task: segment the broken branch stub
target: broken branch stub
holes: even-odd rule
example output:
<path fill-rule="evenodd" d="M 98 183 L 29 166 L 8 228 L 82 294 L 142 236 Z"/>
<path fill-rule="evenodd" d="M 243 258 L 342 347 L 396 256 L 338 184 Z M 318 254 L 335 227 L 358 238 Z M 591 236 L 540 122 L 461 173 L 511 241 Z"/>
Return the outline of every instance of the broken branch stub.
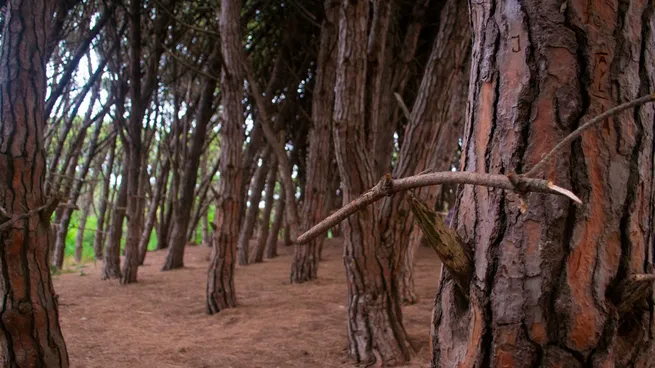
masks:
<path fill-rule="evenodd" d="M 451 274 L 456 283 L 461 290 L 464 296 L 468 296 L 470 281 L 471 281 L 474 269 L 472 251 L 467 244 L 463 242 L 455 232 L 447 227 L 441 217 L 434 211 L 430 209 L 422 202 L 410 191 L 408 194 L 408 200 L 416 221 L 419 225 L 423 232 L 427 243 L 438 255 L 447 271 Z"/>

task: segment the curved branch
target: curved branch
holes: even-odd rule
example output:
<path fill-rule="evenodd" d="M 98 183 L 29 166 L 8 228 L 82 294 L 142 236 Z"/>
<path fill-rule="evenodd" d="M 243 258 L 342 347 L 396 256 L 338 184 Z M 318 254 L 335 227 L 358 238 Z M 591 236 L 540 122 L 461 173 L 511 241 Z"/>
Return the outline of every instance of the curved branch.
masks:
<path fill-rule="evenodd" d="M 510 177 L 503 175 L 468 172 L 449 172 L 441 172 L 421 174 L 400 179 L 392 179 L 390 173 L 383 177 L 377 185 L 343 207 L 298 237 L 297 243 L 303 244 L 312 240 L 363 208 L 387 196 L 391 196 L 395 193 L 421 187 L 443 184 L 464 184 L 477 185 L 521 192 L 537 192 L 563 195 L 581 205 L 581 200 L 569 190 L 557 186 L 547 180 L 528 178 L 521 176 Z"/>

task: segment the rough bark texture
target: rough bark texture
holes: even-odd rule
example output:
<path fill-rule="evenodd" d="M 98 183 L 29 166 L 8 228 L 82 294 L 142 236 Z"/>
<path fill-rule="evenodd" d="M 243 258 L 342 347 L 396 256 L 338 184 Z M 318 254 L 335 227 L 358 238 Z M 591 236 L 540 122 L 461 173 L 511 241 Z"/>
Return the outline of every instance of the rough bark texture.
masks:
<path fill-rule="evenodd" d="M 274 203 L 274 195 L 277 173 L 276 168 L 277 164 L 275 160 L 272 160 L 266 182 L 266 187 L 264 199 L 265 206 L 263 210 L 257 235 L 257 241 L 255 250 L 251 255 L 250 263 L 262 262 L 266 250 L 266 258 L 272 258 L 278 255 L 276 247 L 268 249 L 266 247 L 270 225 L 270 219 Z"/>
<path fill-rule="evenodd" d="M 216 207 L 216 231 L 208 274 L 206 311 L 210 314 L 215 314 L 224 309 L 237 306 L 234 284 L 234 271 L 236 251 L 240 222 L 240 207 L 244 205 L 242 183 L 243 177 L 242 156 L 244 119 L 242 106 L 244 73 L 242 69 L 242 47 L 240 23 L 240 15 L 242 4 L 240 0 L 226 0 L 221 3 L 220 19 L 221 47 L 226 69 L 222 72 L 221 81 L 222 102 L 224 115 L 221 137 L 220 181 L 218 191 L 219 196 Z"/>
<path fill-rule="evenodd" d="M 609 119 L 583 134 L 571 147 L 549 163 L 540 175 L 577 193 L 585 205 L 575 206 L 566 198 L 539 194 L 527 195 L 527 211 L 522 215 L 516 194 L 480 187 L 466 186 L 460 189 L 454 226 L 458 233 L 475 250 L 475 267 L 468 304 L 460 303 L 451 278 L 446 273 L 436 295 L 432 329 L 433 367 L 516 366 L 555 367 L 644 367 L 652 365 L 654 316 L 652 295 L 646 299 L 646 310 L 636 304 L 628 316 L 620 318 L 611 296 L 628 275 L 651 272 L 653 258 L 653 105 L 644 105 Z M 513 1 L 470 2 L 474 38 L 472 65 L 462 163 L 463 170 L 494 173 L 525 172 L 570 131 L 583 122 L 609 108 L 655 90 L 655 72 L 651 57 L 655 51 L 653 3 L 644 1 L 603 2 Z"/>
<path fill-rule="evenodd" d="M 370 205 L 344 221 L 344 262 L 348 283 L 348 351 L 351 358 L 359 363 L 396 364 L 408 361 L 413 353 L 403 325 L 396 281 L 392 274 L 391 256 L 392 250 L 378 248 L 380 240 L 376 213 Z M 365 134 L 365 88 L 366 84 L 368 1 L 343 0 L 341 4 L 339 24 L 338 58 L 335 94 L 334 131 L 335 150 L 344 189 L 343 202 L 348 203 L 375 185 L 377 180 L 374 176 L 374 161 L 371 153 L 362 147 L 362 143 L 367 141 Z"/>
<path fill-rule="evenodd" d="M 339 4 L 339 0 L 325 0 L 325 18 L 322 25 L 320 49 L 317 62 L 316 83 L 313 91 L 312 106 L 312 119 L 313 125 L 309 135 L 309 153 L 306 161 L 307 179 L 305 186 L 305 195 L 301 215 L 301 230 L 306 231 L 327 215 L 327 201 L 330 197 L 326 194 L 330 188 L 331 150 L 331 138 L 332 118 L 334 106 L 334 85 L 336 74 L 336 69 L 337 47 L 336 49 Z M 290 278 L 292 283 L 300 283 L 317 278 L 319 254 L 324 238 L 320 237 L 304 245 L 295 244 Z"/>
<path fill-rule="evenodd" d="M 447 170 L 457 143 L 457 139 L 463 128 L 463 113 L 465 106 L 470 60 L 470 28 L 468 24 L 468 8 L 466 0 L 447 0 L 440 12 L 439 28 L 434 41 L 433 46 L 409 120 L 404 133 L 404 142 L 400 150 L 398 162 L 392 174 L 393 178 L 401 178 L 420 173 L 427 169 L 436 171 Z M 412 303 L 416 302 L 411 275 L 413 257 L 417 243 L 410 243 L 413 226 L 413 217 L 404 193 L 399 193 L 384 200 L 381 211 L 380 228 L 382 233 L 381 240 L 384 247 L 393 247 L 400 255 L 400 293 L 404 303 Z M 417 197 L 422 200 L 435 196 L 434 192 L 436 187 L 428 187 L 416 192 Z M 434 209 L 434 201 L 426 201 L 430 207 Z"/>
<path fill-rule="evenodd" d="M 262 196 L 262 191 L 266 182 L 266 176 L 270 169 L 269 161 L 271 152 L 267 145 L 262 155 L 262 164 L 255 171 L 250 189 L 250 193 L 249 200 L 250 204 L 248 207 L 242 224 L 237 246 L 238 252 L 238 261 L 239 265 L 247 265 L 249 262 L 249 242 L 252 237 L 259 214 L 259 206 Z"/>
<path fill-rule="evenodd" d="M 53 13 L 52 4 L 43 1 L 23 0 L 13 0 L 6 4 L 0 56 L 0 170 L 3 174 L 0 184 L 0 206 L 3 210 L 0 222 L 12 221 L 0 234 L 0 293 L 2 297 L 2 307 L 0 311 L 0 362 L 3 367 L 69 367 L 68 355 L 59 324 L 57 304 L 47 263 L 48 249 L 53 240 L 49 221 L 50 209 L 38 209 L 48 203 L 44 191 L 46 168 L 43 133 L 45 124 L 44 107 L 46 84 L 46 46 L 48 41 L 46 30 Z"/>
<path fill-rule="evenodd" d="M 183 267 L 184 250 L 187 238 L 187 234 L 194 201 L 194 196 L 201 156 L 209 123 L 213 114 L 214 96 L 217 84 L 216 80 L 207 78 L 203 88 L 198 109 L 199 110 L 187 157 L 184 162 L 180 193 L 173 220 L 173 229 L 171 234 L 169 250 L 162 271 L 170 270 Z M 209 57 L 207 69 L 215 74 L 219 70 L 220 50 L 216 49 Z"/>
<path fill-rule="evenodd" d="M 155 184 L 154 194 L 151 200 L 145 222 L 143 233 L 140 240 L 139 249 L 139 265 L 144 265 L 145 260 L 152 231 L 155 226 L 157 210 L 162 200 L 163 193 L 165 189 L 165 184 L 168 179 L 168 176 L 170 168 L 170 160 L 166 157 L 160 169 L 159 176 Z M 159 154 L 161 155 L 161 150 Z"/>

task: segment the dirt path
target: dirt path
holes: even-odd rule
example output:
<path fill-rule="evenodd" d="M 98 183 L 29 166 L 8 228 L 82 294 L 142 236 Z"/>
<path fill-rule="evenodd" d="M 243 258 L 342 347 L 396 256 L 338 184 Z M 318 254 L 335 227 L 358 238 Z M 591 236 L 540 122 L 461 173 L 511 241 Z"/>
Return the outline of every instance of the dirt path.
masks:
<path fill-rule="evenodd" d="M 61 322 L 73 367 L 129 368 L 134 367 L 160 368 L 173 367 L 344 367 L 353 366 L 346 358 L 346 286 L 339 242 L 332 240 L 324 246 L 325 260 L 319 266 L 319 280 L 301 285 L 290 285 L 288 281 L 291 258 L 291 248 L 280 247 L 281 256 L 263 263 L 236 268 L 236 281 L 238 308 L 224 311 L 214 316 L 205 315 L 205 290 L 209 248 L 197 246 L 187 248 L 184 269 L 170 272 L 159 272 L 166 252 L 152 252 L 147 255 L 146 265 L 139 270 L 139 284 L 122 287 L 116 281 L 102 282 L 99 278 L 101 263 L 91 264 L 76 273 L 55 276 L 55 290 L 59 294 Z M 438 276 L 438 258 L 428 249 L 420 249 L 417 255 L 417 290 L 420 300 L 418 304 L 404 308 L 405 325 L 418 352 L 410 367 L 426 367 L 429 360 L 429 327 L 432 304 Z"/>

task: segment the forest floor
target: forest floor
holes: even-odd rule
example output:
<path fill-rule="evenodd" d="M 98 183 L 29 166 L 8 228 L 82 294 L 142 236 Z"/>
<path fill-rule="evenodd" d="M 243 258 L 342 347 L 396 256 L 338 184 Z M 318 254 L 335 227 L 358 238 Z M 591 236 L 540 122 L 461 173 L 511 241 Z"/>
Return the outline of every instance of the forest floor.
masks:
<path fill-rule="evenodd" d="M 60 317 L 72 367 L 130 368 L 135 367 L 161 368 L 180 367 L 352 367 L 346 356 L 346 282 L 342 259 L 341 241 L 332 238 L 324 246 L 324 261 L 320 262 L 318 280 L 300 285 L 290 285 L 288 281 L 292 248 L 279 246 L 280 257 L 257 264 L 237 268 L 235 277 L 238 307 L 210 316 L 205 313 L 205 286 L 210 249 L 203 246 L 188 246 L 185 255 L 185 269 L 167 272 L 160 272 L 166 251 L 149 252 L 144 266 L 139 269 L 139 283 L 121 287 L 117 281 L 99 281 L 101 262 L 89 264 L 73 273 L 54 276 L 55 291 L 59 294 Z M 423 247 L 417 252 L 415 274 L 419 303 L 404 307 L 404 323 L 418 354 L 407 367 L 427 367 L 429 359 L 429 334 L 432 305 L 440 268 L 438 259 L 433 251 Z"/>

